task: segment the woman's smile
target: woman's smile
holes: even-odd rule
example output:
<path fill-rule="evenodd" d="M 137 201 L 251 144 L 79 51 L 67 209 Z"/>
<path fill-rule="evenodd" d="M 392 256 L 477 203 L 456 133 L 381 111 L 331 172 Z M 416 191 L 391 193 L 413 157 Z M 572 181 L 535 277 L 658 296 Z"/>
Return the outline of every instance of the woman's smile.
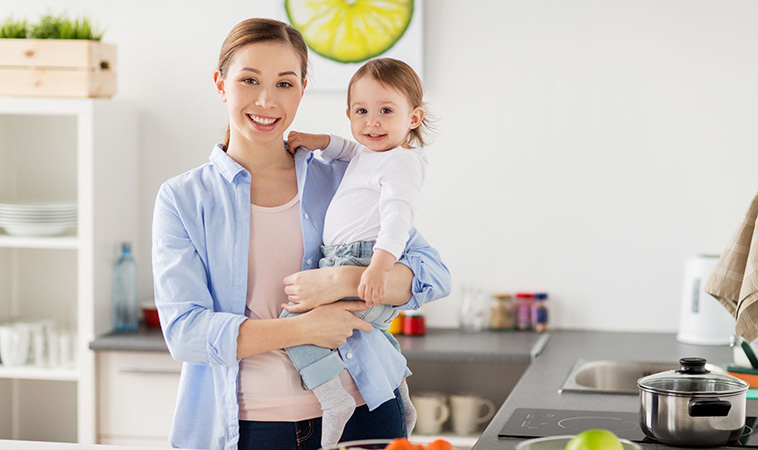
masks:
<path fill-rule="evenodd" d="M 247 114 L 248 119 L 252 122 L 254 127 L 261 130 L 267 131 L 275 128 L 277 123 L 281 119 L 277 117 L 262 116 L 254 114 Z"/>

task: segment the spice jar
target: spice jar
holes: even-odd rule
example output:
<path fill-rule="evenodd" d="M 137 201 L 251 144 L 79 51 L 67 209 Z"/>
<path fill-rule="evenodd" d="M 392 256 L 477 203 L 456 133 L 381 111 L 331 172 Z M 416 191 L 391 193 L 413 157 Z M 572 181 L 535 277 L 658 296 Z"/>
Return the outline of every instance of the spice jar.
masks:
<path fill-rule="evenodd" d="M 520 292 L 516 294 L 516 328 L 519 330 L 528 330 L 532 328 L 531 317 L 531 312 L 534 295 L 533 293 Z"/>
<path fill-rule="evenodd" d="M 425 320 L 424 316 L 422 312 L 417 310 L 409 310 L 404 312 L 403 325 L 403 335 L 424 335 L 426 330 L 425 327 Z"/>
<path fill-rule="evenodd" d="M 534 293 L 534 303 L 532 311 L 532 323 L 535 330 L 539 332 L 547 331 L 548 327 L 548 310 L 546 305 L 547 295 L 546 293 Z"/>
<path fill-rule="evenodd" d="M 393 319 L 388 330 L 387 331 L 391 334 L 395 335 L 399 335 L 403 334 L 404 311 L 400 311 L 399 315 Z"/>
<path fill-rule="evenodd" d="M 515 327 L 515 310 L 513 298 L 510 293 L 493 293 L 492 296 L 493 300 L 490 307 L 490 329 L 495 330 L 513 330 Z"/>

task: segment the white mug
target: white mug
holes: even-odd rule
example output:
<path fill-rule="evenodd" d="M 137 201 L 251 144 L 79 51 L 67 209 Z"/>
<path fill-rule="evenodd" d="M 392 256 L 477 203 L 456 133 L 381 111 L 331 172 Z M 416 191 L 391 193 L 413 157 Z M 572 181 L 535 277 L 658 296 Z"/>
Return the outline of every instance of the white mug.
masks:
<path fill-rule="evenodd" d="M 453 430 L 456 435 L 470 435 L 475 433 L 478 429 L 479 425 L 491 419 L 495 412 L 495 406 L 493 402 L 489 400 L 476 395 L 464 394 L 454 394 L 450 396 L 450 401 L 452 412 L 452 424 Z"/>
<path fill-rule="evenodd" d="M 0 360 L 4 366 L 17 366 L 26 364 L 29 356 L 31 332 L 31 328 L 28 324 L 22 323 L 11 324 L 0 326 Z"/>
<path fill-rule="evenodd" d="M 447 402 L 447 395 L 437 392 L 422 392 L 410 396 L 417 412 L 417 419 L 415 427 L 415 431 L 421 434 L 431 435 L 440 433 L 443 425 L 449 417 L 450 411 Z"/>

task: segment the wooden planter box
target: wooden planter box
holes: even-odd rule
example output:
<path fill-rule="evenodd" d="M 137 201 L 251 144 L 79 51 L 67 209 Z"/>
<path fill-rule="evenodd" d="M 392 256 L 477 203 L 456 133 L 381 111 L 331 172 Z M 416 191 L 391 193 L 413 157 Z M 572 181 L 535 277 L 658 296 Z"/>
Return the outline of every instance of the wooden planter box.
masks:
<path fill-rule="evenodd" d="M 69 97 L 112 97 L 116 92 L 116 46 L 94 41 L 76 40 L 26 39 L 0 39 L 0 96 Z"/>

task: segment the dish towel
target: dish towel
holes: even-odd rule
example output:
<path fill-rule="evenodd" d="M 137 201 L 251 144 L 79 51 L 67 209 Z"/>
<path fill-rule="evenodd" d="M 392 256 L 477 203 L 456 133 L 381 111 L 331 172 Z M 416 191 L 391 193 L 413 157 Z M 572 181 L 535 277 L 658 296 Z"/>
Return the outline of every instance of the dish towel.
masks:
<path fill-rule="evenodd" d="M 754 341 L 758 336 L 758 223 L 756 219 L 758 215 L 758 195 L 756 195 L 751 204 L 742 223 L 732 237 L 726 248 L 720 257 L 704 288 L 705 292 L 714 296 L 736 319 L 735 333 L 749 342 Z"/>

